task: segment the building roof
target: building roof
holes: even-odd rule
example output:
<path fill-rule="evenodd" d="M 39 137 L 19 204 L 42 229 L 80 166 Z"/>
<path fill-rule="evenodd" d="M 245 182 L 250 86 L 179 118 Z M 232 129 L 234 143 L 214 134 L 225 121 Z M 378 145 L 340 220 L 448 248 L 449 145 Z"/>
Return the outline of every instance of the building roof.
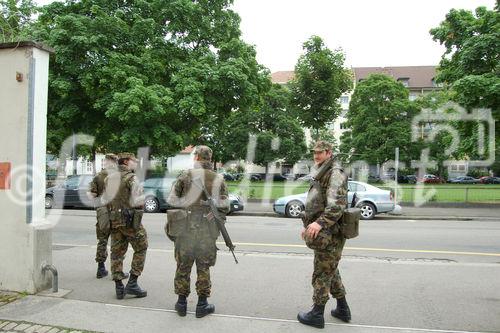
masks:
<path fill-rule="evenodd" d="M 408 84 L 408 89 L 417 88 L 434 88 L 433 80 L 436 75 L 436 66 L 400 66 L 396 67 L 355 67 L 351 69 L 354 71 L 356 83 L 361 79 L 365 79 L 371 74 L 384 74 L 392 77 L 396 80 L 405 78 L 409 79 Z M 279 71 L 271 74 L 272 83 L 277 83 L 284 84 L 294 78 L 294 71 Z"/>
<path fill-rule="evenodd" d="M 286 83 L 290 81 L 294 78 L 294 71 L 279 71 L 271 74 L 271 79 L 273 83 L 285 84 Z"/>
<path fill-rule="evenodd" d="M 195 148 L 195 146 L 191 145 L 190 145 L 186 147 L 181 151 L 180 150 L 179 154 L 191 154 Z"/>
<path fill-rule="evenodd" d="M 371 74 L 382 74 L 393 77 L 395 80 L 402 79 L 409 79 L 408 84 L 408 88 L 431 88 L 435 87 L 433 80 L 436 75 L 436 66 L 401 66 L 399 67 L 357 67 L 353 68 L 355 74 L 356 82 L 366 78 Z"/>
<path fill-rule="evenodd" d="M 55 51 L 54 49 L 47 46 L 42 43 L 29 41 L 21 41 L 17 42 L 0 43 L 0 49 L 11 49 L 22 48 L 31 47 L 46 51 L 50 53 L 54 53 Z"/>

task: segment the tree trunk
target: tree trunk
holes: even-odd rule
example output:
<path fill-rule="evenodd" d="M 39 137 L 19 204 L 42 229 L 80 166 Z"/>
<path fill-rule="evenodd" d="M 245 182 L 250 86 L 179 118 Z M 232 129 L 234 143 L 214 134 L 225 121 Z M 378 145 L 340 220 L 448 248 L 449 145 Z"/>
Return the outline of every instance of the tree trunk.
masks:
<path fill-rule="evenodd" d="M 94 175 L 97 174 L 96 163 L 96 148 L 94 147 L 92 147 L 91 154 L 91 160 L 93 168 L 93 173 Z"/>

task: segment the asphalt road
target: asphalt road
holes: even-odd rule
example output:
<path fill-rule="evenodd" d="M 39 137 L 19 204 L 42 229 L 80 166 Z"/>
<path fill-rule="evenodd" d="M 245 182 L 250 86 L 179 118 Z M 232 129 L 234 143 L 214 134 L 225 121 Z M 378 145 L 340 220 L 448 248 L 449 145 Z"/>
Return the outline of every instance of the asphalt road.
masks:
<path fill-rule="evenodd" d="M 360 237 L 347 241 L 344 256 L 356 256 L 380 258 L 405 258 L 418 259 L 423 258 L 447 261 L 500 263 L 500 221 L 456 221 L 428 220 L 424 221 L 408 220 L 386 220 L 379 218 L 373 221 L 361 221 Z M 310 250 L 305 247 L 299 235 L 302 226 L 299 219 L 244 216 L 228 216 L 227 228 L 239 251 L 250 252 L 294 254 L 311 254 Z M 56 224 L 53 239 L 54 243 L 82 245 L 95 245 L 94 222 L 91 211 L 71 210 L 64 210 L 50 216 L 49 220 Z M 165 237 L 163 229 L 166 219 L 166 213 L 144 214 L 144 225 L 148 232 L 150 248 L 161 249 L 172 249 L 174 244 Z M 222 242 L 221 249 L 226 248 Z"/>
<path fill-rule="evenodd" d="M 362 221 L 360 238 L 348 241 L 340 267 L 353 314 L 352 324 L 367 328 L 385 327 L 389 330 L 429 329 L 451 331 L 500 332 L 500 221 L 418 221 L 404 220 L 392 221 L 379 219 L 371 222 Z M 236 266 L 222 243 L 217 265 L 213 270 L 213 301 L 217 307 L 217 313 L 236 318 L 248 317 L 278 320 L 295 320 L 297 311 L 309 308 L 311 301 L 310 277 L 312 270 L 312 255 L 298 237 L 301 226 L 299 220 L 279 218 L 229 216 L 227 227 L 236 245 L 240 264 Z M 108 279 L 96 280 L 93 258 L 95 253 L 94 218 L 87 213 L 83 214 L 78 211 L 65 210 L 62 215 L 52 214 L 48 219 L 56 225 L 53 235 L 54 249 L 54 263 L 60 271 L 60 288 L 73 290 L 66 298 L 103 303 L 124 304 L 114 299 L 113 283 Z M 171 242 L 167 240 L 163 232 L 165 214 L 147 214 L 144 221 L 149 237 L 149 249 L 145 271 L 139 282 L 150 291 L 148 298 L 126 300 L 126 305 L 143 308 L 171 310 L 176 299 L 173 293 L 173 276 L 175 268 Z M 336 319 L 327 316 L 328 323 L 340 324 Z M 189 306 L 193 307 L 196 298 L 191 296 Z M 131 257 L 130 252 L 126 259 L 128 264 Z"/>

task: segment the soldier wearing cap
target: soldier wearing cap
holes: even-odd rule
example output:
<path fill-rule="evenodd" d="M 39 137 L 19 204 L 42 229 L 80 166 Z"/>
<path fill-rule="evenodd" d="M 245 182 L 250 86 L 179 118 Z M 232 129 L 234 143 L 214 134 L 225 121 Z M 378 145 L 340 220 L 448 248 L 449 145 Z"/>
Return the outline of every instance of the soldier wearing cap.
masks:
<path fill-rule="evenodd" d="M 337 308 L 331 311 L 331 315 L 346 322 L 350 322 L 351 314 L 345 296 L 345 291 L 338 268 L 345 242 L 345 239 L 340 231 L 339 223 L 347 203 L 347 176 L 341 168 L 335 166 L 329 161 L 332 157 L 332 146 L 324 141 L 317 141 L 313 148 L 314 166 L 313 173 L 322 175 L 310 189 L 306 201 L 305 214 L 303 218 L 304 227 L 301 234 L 307 245 L 314 250 L 314 271 L 312 276 L 313 294 L 313 300 L 314 304 L 312 310 L 306 313 L 300 312 L 297 319 L 304 324 L 320 328 L 324 328 L 324 309 L 330 294 L 337 300 Z M 322 167 L 326 171 L 321 173 Z"/>
<path fill-rule="evenodd" d="M 103 170 L 98 173 L 93 179 L 90 184 L 89 191 L 87 194 L 89 198 L 94 202 L 94 205 L 98 211 L 98 217 L 103 209 L 103 214 L 108 213 L 104 211 L 107 209 L 101 202 L 101 198 L 105 190 L 105 179 L 109 174 L 117 172 L 117 165 L 118 157 L 114 154 L 106 154 L 103 163 Z M 109 225 L 104 225 L 98 221 L 96 224 L 97 248 L 95 260 L 98 265 L 96 276 L 99 279 L 108 275 L 108 272 L 105 267 L 105 263 L 108 255 L 107 246 L 110 234 L 110 230 Z"/>
<path fill-rule="evenodd" d="M 144 199 L 143 190 L 134 171 L 137 167 L 137 160 L 134 154 L 128 153 L 123 153 L 118 156 L 118 173 L 110 175 L 106 178 L 106 194 L 116 194 L 109 198 L 104 198 L 108 204 L 109 213 L 111 224 L 111 265 L 112 277 L 115 282 L 116 293 L 117 299 L 123 299 L 126 293 L 137 297 L 147 297 L 147 292 L 138 285 L 137 281 L 143 270 L 145 262 L 148 245 L 147 233 L 142 224 L 142 220 Z M 123 271 L 123 260 L 130 243 L 134 251 L 130 273 L 130 277 L 125 288 L 121 280 L 126 279 L 126 275 Z"/>
<path fill-rule="evenodd" d="M 187 219 L 184 231 L 175 240 L 175 256 L 177 267 L 174 282 L 175 293 L 179 296 L 175 308 L 180 316 L 185 316 L 187 309 L 187 298 L 190 293 L 190 278 L 192 266 L 196 263 L 197 276 L 196 289 L 198 296 L 198 302 L 196 308 L 196 317 L 200 318 L 215 312 L 215 306 L 208 303 L 207 299 L 211 294 L 210 267 L 215 265 L 217 251 L 216 240 L 220 233 L 211 215 L 210 208 L 207 204 L 205 195 L 202 190 L 204 186 L 210 196 L 215 199 L 217 207 L 223 214 L 229 211 L 228 193 L 223 177 L 212 170 L 212 150 L 206 146 L 196 146 L 194 156 L 194 168 L 183 172 L 178 178 L 173 187 L 168 199 L 168 204 L 173 207 L 182 208 L 187 211 Z"/>

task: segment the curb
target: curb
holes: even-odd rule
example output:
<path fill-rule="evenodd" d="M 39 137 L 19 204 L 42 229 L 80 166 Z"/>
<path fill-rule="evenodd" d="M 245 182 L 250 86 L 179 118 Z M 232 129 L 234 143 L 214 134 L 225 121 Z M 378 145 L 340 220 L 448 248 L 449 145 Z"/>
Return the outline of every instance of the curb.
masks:
<path fill-rule="evenodd" d="M 430 216 L 422 216 L 400 215 L 377 215 L 374 219 L 374 221 L 379 220 L 411 220 L 428 221 L 432 220 L 455 221 L 468 221 L 483 220 L 500 221 L 500 218 L 496 217 L 468 217 L 446 216 L 438 216 L 434 217 Z M 264 217 L 268 217 L 281 218 L 286 219 L 295 220 L 276 213 L 266 212 L 235 212 L 229 216 L 245 216 Z M 369 222 L 369 220 L 366 221 Z"/>

